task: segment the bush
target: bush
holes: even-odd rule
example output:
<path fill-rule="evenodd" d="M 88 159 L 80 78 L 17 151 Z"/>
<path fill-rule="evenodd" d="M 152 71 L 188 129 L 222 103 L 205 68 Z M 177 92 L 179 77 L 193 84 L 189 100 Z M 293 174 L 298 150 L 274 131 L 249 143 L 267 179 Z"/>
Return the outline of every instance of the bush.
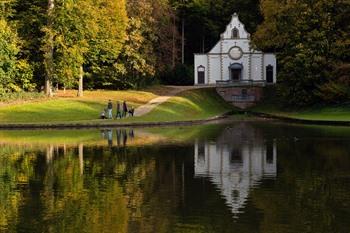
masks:
<path fill-rule="evenodd" d="M 4 102 L 7 103 L 17 101 L 23 101 L 37 99 L 46 97 L 44 93 L 34 92 L 27 92 L 21 91 L 19 92 L 0 92 L 0 102 Z"/>
<path fill-rule="evenodd" d="M 336 67 L 334 72 L 333 73 L 333 78 L 329 81 L 319 87 L 319 92 L 318 90 L 317 95 L 321 98 L 323 102 L 333 104 L 342 103 L 350 100 L 350 64 L 341 64 Z"/>

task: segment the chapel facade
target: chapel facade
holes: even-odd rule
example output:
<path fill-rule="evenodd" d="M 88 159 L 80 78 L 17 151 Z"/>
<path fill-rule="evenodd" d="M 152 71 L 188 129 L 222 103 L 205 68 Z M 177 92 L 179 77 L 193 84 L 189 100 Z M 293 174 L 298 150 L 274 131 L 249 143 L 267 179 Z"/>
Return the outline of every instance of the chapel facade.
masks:
<path fill-rule="evenodd" d="M 231 21 L 226 27 L 225 32 L 221 34 L 220 39 L 216 45 L 207 53 L 203 54 L 198 53 L 194 55 L 194 81 L 195 85 L 216 85 L 217 91 L 226 101 L 230 102 L 239 107 L 245 107 L 260 100 L 262 93 L 262 87 L 268 85 L 276 83 L 276 56 L 272 53 L 266 53 L 253 49 L 250 42 L 250 35 L 246 30 L 236 13 L 232 15 Z"/>
<path fill-rule="evenodd" d="M 276 56 L 271 53 L 265 53 L 252 49 L 250 41 L 250 34 L 246 31 L 245 26 L 241 23 L 237 14 L 235 13 L 232 17 L 231 21 L 227 26 L 225 32 L 221 34 L 221 37 L 218 43 L 206 54 L 195 54 L 194 60 L 195 85 L 226 85 L 243 83 L 258 84 L 272 84 L 276 82 Z"/>

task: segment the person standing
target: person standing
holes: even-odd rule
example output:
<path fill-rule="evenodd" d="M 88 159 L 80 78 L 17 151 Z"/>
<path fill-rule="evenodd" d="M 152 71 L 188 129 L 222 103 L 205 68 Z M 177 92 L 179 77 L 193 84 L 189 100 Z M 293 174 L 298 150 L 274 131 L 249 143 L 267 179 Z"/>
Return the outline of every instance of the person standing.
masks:
<path fill-rule="evenodd" d="M 122 116 L 121 105 L 119 101 L 117 101 L 116 110 L 116 119 L 118 119 L 118 116 L 121 120 Z"/>
<path fill-rule="evenodd" d="M 123 101 L 123 117 L 126 117 L 127 115 L 128 110 L 126 102 L 127 101 Z"/>
<path fill-rule="evenodd" d="M 112 111 L 113 109 L 113 105 L 111 100 L 109 100 L 107 108 L 108 110 L 108 119 L 113 119 Z"/>

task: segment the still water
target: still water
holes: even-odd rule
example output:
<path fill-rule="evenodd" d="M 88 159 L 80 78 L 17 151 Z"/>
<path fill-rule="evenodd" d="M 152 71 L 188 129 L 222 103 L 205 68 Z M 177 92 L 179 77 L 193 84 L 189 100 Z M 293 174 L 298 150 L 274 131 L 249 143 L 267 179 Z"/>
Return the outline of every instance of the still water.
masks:
<path fill-rule="evenodd" d="M 317 126 L 288 125 L 276 122 L 234 122 L 230 123 L 200 126 L 168 128 L 41 131 L 0 131 L 0 232 L 46 233 L 67 232 L 124 232 L 189 232 L 193 233 L 258 232 L 274 233 L 333 232 L 350 233 L 350 128 Z"/>

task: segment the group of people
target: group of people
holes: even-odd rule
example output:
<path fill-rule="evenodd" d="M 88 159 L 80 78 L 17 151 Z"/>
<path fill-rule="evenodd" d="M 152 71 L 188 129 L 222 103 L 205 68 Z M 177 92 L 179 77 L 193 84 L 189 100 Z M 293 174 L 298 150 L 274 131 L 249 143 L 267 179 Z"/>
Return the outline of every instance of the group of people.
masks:
<path fill-rule="evenodd" d="M 130 107 L 129 109 L 125 100 L 122 104 L 118 101 L 117 101 L 116 106 L 116 113 L 115 118 L 118 119 L 118 118 L 122 119 L 123 117 L 127 117 L 127 115 L 132 116 L 134 116 L 134 108 Z M 113 105 L 111 100 L 109 100 L 106 108 L 101 113 L 100 118 L 103 119 L 113 119 Z"/>

